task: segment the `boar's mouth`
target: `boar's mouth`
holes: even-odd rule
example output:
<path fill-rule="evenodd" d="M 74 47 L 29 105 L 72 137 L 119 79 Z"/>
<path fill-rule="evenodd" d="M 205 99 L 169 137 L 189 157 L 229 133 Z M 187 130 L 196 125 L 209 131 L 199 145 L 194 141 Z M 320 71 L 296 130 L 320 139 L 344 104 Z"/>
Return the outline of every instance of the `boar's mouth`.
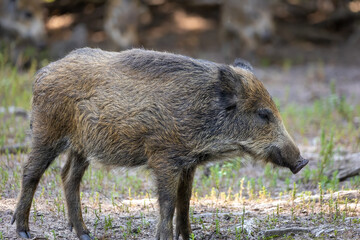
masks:
<path fill-rule="evenodd" d="M 278 147 L 274 146 L 271 146 L 269 150 L 269 155 L 268 159 L 273 163 L 279 166 L 289 168 L 292 172 L 294 174 L 298 173 L 303 167 L 307 165 L 309 161 L 301 156 L 299 155 L 297 156 L 298 160 L 297 161 L 293 159 L 288 159 L 284 157 L 281 151 Z"/>
<path fill-rule="evenodd" d="M 297 162 L 296 166 L 292 168 L 289 169 L 293 172 L 291 173 L 295 174 L 298 173 L 302 168 L 308 164 L 309 160 L 305 159 L 300 156 L 300 160 L 298 161 Z"/>

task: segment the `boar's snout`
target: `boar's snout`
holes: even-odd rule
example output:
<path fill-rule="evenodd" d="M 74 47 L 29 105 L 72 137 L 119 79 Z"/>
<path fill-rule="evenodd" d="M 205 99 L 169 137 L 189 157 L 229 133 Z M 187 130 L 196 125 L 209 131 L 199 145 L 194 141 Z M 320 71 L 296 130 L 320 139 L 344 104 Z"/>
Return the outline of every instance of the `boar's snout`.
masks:
<path fill-rule="evenodd" d="M 280 166 L 289 168 L 292 172 L 294 174 L 298 173 L 304 166 L 306 166 L 309 161 L 301 156 L 297 147 L 293 147 L 288 146 L 281 148 L 280 148 L 276 146 L 272 146 L 270 149 L 269 156 L 269 160 L 273 163 Z"/>
<path fill-rule="evenodd" d="M 295 174 L 298 173 L 302 168 L 308 164 L 309 160 L 305 159 L 301 156 L 298 158 L 300 158 L 297 162 L 295 166 L 289 169 L 293 172 L 291 173 Z"/>

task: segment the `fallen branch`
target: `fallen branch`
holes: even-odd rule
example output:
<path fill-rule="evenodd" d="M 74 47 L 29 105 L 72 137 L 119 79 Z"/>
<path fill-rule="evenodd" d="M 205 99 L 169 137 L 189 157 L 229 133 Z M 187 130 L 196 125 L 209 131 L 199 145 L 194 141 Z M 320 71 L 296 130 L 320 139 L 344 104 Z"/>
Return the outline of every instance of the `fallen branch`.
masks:
<path fill-rule="evenodd" d="M 284 235 L 294 233 L 292 234 L 302 233 L 306 233 L 311 232 L 312 229 L 308 228 L 297 227 L 294 227 L 290 228 L 283 228 L 267 230 L 261 232 L 261 236 L 262 235 L 266 238 L 273 236 L 282 236 Z"/>
<path fill-rule="evenodd" d="M 349 190 L 345 191 L 341 191 L 335 192 L 331 194 L 326 194 L 322 195 L 322 197 L 319 194 L 313 196 L 301 198 L 297 198 L 294 202 L 298 203 L 304 200 L 307 201 L 312 201 L 319 202 L 321 198 L 322 198 L 322 201 L 327 201 L 331 199 L 335 200 L 338 199 L 343 199 L 347 198 L 348 200 L 355 199 L 359 198 L 360 194 L 360 191 L 358 190 Z"/>
<path fill-rule="evenodd" d="M 331 178 L 334 172 L 337 171 L 338 171 L 337 178 L 340 180 L 338 181 L 343 181 L 351 177 L 353 177 L 359 175 L 360 175 L 360 165 L 359 167 L 351 168 L 342 168 L 335 170 L 330 171 L 327 175 L 330 179 Z"/>
<path fill-rule="evenodd" d="M 227 218 L 231 218 L 233 216 L 242 216 L 245 214 L 242 212 L 237 212 L 219 213 L 208 212 L 206 213 L 200 213 L 198 214 L 194 213 L 194 216 L 197 217 L 213 217 L 215 216 Z M 247 211 L 246 210 L 245 215 L 251 212 Z"/>
<path fill-rule="evenodd" d="M 321 236 L 321 234 L 325 233 L 329 233 L 334 231 L 334 228 L 326 228 L 326 225 L 325 228 L 316 228 L 312 229 L 311 233 L 317 237 Z"/>
<path fill-rule="evenodd" d="M 252 218 L 248 220 L 244 220 L 244 222 L 245 223 L 236 225 L 236 228 L 242 231 L 242 233 L 246 233 L 249 236 L 251 236 L 254 231 L 255 227 L 255 220 Z"/>
<path fill-rule="evenodd" d="M 297 195 L 297 197 L 294 201 L 294 203 L 300 203 L 312 201 L 316 202 L 320 202 L 320 198 L 324 202 L 326 202 L 330 200 L 336 201 L 337 199 L 342 200 L 348 199 L 349 200 L 359 199 L 360 197 L 360 190 L 343 190 L 345 191 L 340 191 L 327 194 L 320 195 L 320 194 L 309 196 L 303 196 Z M 257 207 L 261 209 L 265 209 L 268 211 L 272 211 L 279 205 L 286 205 L 291 203 L 292 202 L 287 199 L 285 200 L 276 200 L 269 203 L 261 203 L 257 204 Z"/>

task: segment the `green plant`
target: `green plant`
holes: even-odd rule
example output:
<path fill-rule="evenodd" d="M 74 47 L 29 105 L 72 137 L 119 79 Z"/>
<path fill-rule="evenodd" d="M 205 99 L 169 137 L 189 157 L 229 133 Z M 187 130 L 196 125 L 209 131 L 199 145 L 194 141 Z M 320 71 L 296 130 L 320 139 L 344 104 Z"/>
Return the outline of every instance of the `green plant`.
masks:
<path fill-rule="evenodd" d="M 325 168 L 326 167 L 332 162 L 334 153 L 334 135 L 333 130 L 330 134 L 330 136 L 328 140 L 326 137 L 325 130 L 322 130 L 321 135 L 321 148 L 320 155 L 321 159 L 319 164 L 318 167 L 318 181 L 320 182 L 324 182 L 322 181 L 327 180 L 326 176 L 324 176 L 324 172 Z"/>
<path fill-rule="evenodd" d="M 51 231 L 53 235 L 53 239 L 55 240 L 56 238 L 56 233 L 54 229 L 51 230 Z"/>
<path fill-rule="evenodd" d="M 113 224 L 113 218 L 109 215 L 106 217 L 105 215 L 105 223 L 104 227 L 105 231 L 106 231 L 113 228 L 112 222 Z"/>

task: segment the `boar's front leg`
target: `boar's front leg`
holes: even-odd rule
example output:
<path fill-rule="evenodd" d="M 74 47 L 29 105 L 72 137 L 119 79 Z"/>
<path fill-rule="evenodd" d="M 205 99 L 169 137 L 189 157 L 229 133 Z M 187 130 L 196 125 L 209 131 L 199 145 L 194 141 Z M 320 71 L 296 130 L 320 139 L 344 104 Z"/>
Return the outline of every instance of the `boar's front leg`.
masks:
<path fill-rule="evenodd" d="M 165 158 L 161 158 L 157 159 L 153 158 L 149 158 L 149 165 L 153 170 L 156 177 L 156 181 L 158 190 L 158 198 L 160 209 L 160 218 L 157 229 L 156 240 L 173 240 L 173 219 L 175 208 L 176 203 L 177 191 L 181 169 L 180 171 L 173 163 L 176 161 L 169 160 Z"/>
<path fill-rule="evenodd" d="M 71 150 L 68 155 L 68 159 L 62 170 L 61 175 L 64 190 L 65 194 L 68 213 L 70 230 L 74 227 L 77 235 L 81 240 L 88 240 L 93 239 L 90 235 L 88 230 L 85 225 L 83 221 L 81 209 L 80 196 L 80 183 L 85 171 L 89 164 L 85 157 L 75 151 Z"/>
<path fill-rule="evenodd" d="M 190 239 L 191 229 L 189 214 L 190 200 L 192 192 L 192 184 L 196 168 L 197 167 L 191 167 L 183 170 L 180 177 L 179 184 L 177 192 L 176 213 L 176 239 L 178 240 L 181 234 L 183 239 Z"/>

